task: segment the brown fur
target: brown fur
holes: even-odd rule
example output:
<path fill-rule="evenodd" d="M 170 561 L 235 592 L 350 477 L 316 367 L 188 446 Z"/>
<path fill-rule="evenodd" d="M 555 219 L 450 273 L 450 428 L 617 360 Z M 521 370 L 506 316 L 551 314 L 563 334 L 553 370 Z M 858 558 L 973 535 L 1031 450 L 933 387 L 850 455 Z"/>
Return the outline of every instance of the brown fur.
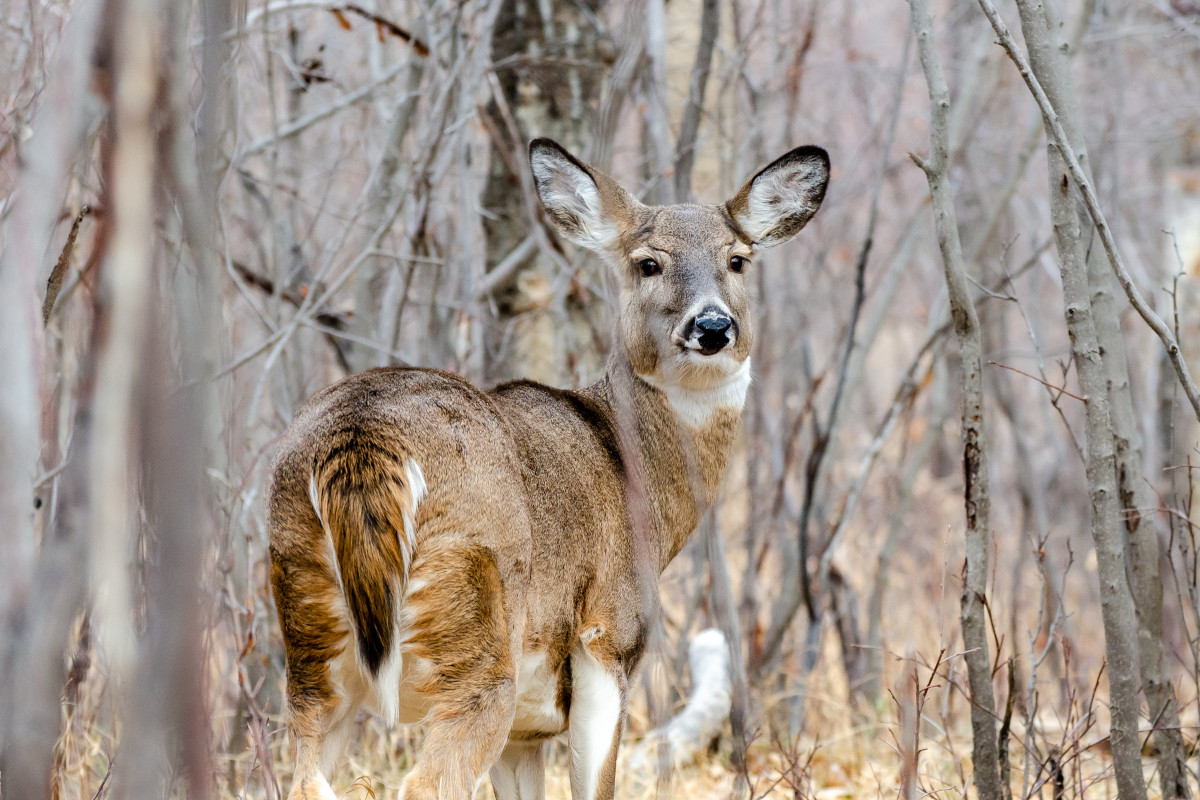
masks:
<path fill-rule="evenodd" d="M 741 377 L 753 338 L 744 276 L 729 267 L 731 255 L 751 255 L 756 242 L 737 220 L 763 207 L 709 206 L 644 207 L 611 181 L 543 139 L 530 146 L 540 194 L 565 235 L 604 252 L 623 280 L 619 341 L 602 381 L 578 392 L 518 380 L 485 392 L 448 373 L 416 369 L 376 369 L 344 380 L 312 397 L 289 427 L 276 462 L 269 509 L 273 585 L 286 647 L 290 730 L 298 745 L 294 797 L 332 797 L 326 779 L 359 704 L 396 708 L 401 721 L 425 720 L 429 731 L 417 765 L 405 781 L 405 798 L 469 797 L 476 779 L 492 765 L 497 790 L 538 793 L 542 756 L 528 744 L 565 731 L 576 702 L 602 726 L 617 719 L 603 758 L 581 754 L 577 800 L 612 797 L 625 692 L 644 648 L 646 629 L 634 523 L 643 519 L 660 570 L 678 553 L 715 495 L 737 428 L 744 382 L 709 406 L 688 400 Z M 718 356 L 698 356 L 687 342 L 696 304 L 709 298 L 729 316 L 731 342 Z M 769 220 L 772 237 L 785 228 L 794 233 L 817 208 L 813 203 L 792 220 Z M 827 170 L 817 160 L 804 191 L 823 191 Z M 637 263 L 649 257 L 661 265 L 661 274 L 643 279 Z M 396 685 L 380 685 L 389 664 L 396 665 Z M 537 677 L 517 686 L 523 666 Z M 610 690 L 620 708 L 603 706 Z"/>

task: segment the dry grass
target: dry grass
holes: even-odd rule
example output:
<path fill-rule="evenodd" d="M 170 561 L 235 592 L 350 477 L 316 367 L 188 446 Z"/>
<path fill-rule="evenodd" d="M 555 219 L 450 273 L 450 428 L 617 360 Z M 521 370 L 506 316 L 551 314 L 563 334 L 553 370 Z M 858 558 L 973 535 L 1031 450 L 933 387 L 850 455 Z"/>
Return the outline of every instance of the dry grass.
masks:
<path fill-rule="evenodd" d="M 913 695 L 893 686 L 874 706 L 850 703 L 835 639 L 830 634 L 809 688 L 805 733 L 796 741 L 785 741 L 770 727 L 787 719 L 789 696 L 760 689 L 755 696 L 762 704 L 748 758 L 752 798 L 892 798 L 900 791 L 902 762 L 898 744 L 900 703 L 912 702 Z M 1010 746 L 1012 796 L 1054 798 L 1054 763 L 1061 765 L 1064 798 L 1116 797 L 1105 735 L 1107 727 L 1103 692 L 1096 686 L 1068 698 L 1051 700 L 1057 682 L 1049 677 L 1039 683 L 1042 705 L 1055 708 L 1037 713 L 1031 753 L 1025 753 L 1026 710 L 1016 708 Z M 970 783 L 970 729 L 962 665 L 944 658 L 931 678 L 929 667 L 938 660 L 936 650 L 917 651 L 922 717 L 917 783 L 922 796 L 965 797 Z M 291 753 L 282 718 L 275 708 L 263 715 L 243 705 L 214 720 L 214 741 L 225 742 L 225 750 L 214 755 L 214 781 L 220 798 L 277 798 L 290 787 Z M 111 694 L 102 666 L 90 669 L 67 718 L 56 775 L 61 799 L 112 797 L 109 771 L 121 732 L 112 708 L 106 705 Z M 395 797 L 422 739 L 420 726 L 390 728 L 364 712 L 341 765 L 330 780 L 340 797 L 357 800 Z M 730 798 L 735 787 L 728 728 L 707 754 L 694 763 L 675 765 L 668 782 L 660 786 L 651 775 L 637 774 L 623 758 L 618 796 L 632 800 L 656 797 L 687 798 Z M 554 800 L 571 798 L 564 740 L 549 743 L 547 798 Z M 623 753 L 650 727 L 640 686 L 633 702 Z M 1151 798 L 1158 798 L 1153 758 L 1143 760 Z M 884 659 L 897 684 L 904 668 L 898 656 Z M 476 800 L 493 797 L 486 780 L 475 793 Z M 185 796 L 182 779 L 166 791 L 167 796 Z M 1195 702 L 1184 716 L 1190 731 L 1196 720 Z M 248 720 L 246 731 L 232 730 L 238 719 Z M 780 686 L 782 675 L 776 675 L 762 686 Z"/>

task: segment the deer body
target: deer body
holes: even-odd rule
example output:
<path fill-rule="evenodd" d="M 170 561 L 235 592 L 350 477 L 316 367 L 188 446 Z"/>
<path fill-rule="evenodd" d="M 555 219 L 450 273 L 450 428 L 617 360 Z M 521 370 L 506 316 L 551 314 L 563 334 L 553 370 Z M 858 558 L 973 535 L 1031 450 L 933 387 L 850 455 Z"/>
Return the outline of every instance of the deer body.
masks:
<path fill-rule="evenodd" d="M 351 377 L 313 396 L 287 430 L 276 463 L 269 510 L 273 583 L 287 654 L 289 728 L 298 745 L 292 797 L 333 798 L 327 779 L 360 706 L 372 707 L 388 721 L 427 723 L 427 735 L 417 764 L 405 779 L 404 798 L 470 798 L 476 782 L 488 769 L 500 800 L 543 797 L 542 742 L 565 731 L 570 741 L 572 793 L 577 800 L 612 797 L 627 690 L 646 638 L 644 560 L 661 571 L 680 550 L 715 494 L 732 445 L 749 381 L 750 320 L 743 274 L 755 246 L 788 239 L 817 211 L 828 174 L 827 156 L 815 147 L 793 151 L 759 174 L 725 206 L 643 207 L 614 183 L 545 139 L 531 144 L 531 162 L 543 205 L 567 237 L 601 252 L 623 277 L 619 340 L 601 382 L 575 392 L 518 380 L 485 392 L 446 372 L 382 368 Z"/>

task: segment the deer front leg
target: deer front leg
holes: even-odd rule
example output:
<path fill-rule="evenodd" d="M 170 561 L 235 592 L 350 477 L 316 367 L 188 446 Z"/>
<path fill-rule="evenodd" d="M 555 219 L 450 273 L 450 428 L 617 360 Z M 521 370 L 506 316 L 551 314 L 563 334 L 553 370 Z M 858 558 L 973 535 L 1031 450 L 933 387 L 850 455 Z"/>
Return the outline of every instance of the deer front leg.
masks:
<path fill-rule="evenodd" d="M 570 776 L 573 800 L 612 800 L 615 793 L 616 762 L 625 713 L 627 678 L 615 659 L 605 658 L 597 640 L 604 632 L 601 626 L 593 626 L 584 631 L 570 658 L 572 682 L 568 727 L 570 759 Z"/>

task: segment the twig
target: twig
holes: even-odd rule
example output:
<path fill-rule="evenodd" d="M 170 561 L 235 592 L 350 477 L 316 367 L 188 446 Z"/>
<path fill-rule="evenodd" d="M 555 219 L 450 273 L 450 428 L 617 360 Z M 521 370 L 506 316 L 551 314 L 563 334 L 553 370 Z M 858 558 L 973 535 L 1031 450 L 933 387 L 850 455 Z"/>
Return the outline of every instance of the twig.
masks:
<path fill-rule="evenodd" d="M 709 77 L 713 53 L 718 32 L 720 14 L 718 0 L 704 0 L 700 24 L 701 33 L 690 81 L 688 95 L 675 152 L 675 197 L 678 202 L 690 202 L 692 193 L 692 175 L 696 141 L 699 128 L 704 96 Z"/>
<path fill-rule="evenodd" d="M 850 372 L 851 358 L 857 348 L 856 333 L 866 298 L 865 276 L 873 243 L 878 216 L 878 201 L 887 176 L 888 152 L 895 137 L 903 94 L 900 90 L 907 72 L 910 50 L 911 37 L 907 36 L 898 69 L 895 100 L 891 108 L 883 153 L 875 176 L 871 205 L 866 229 L 857 258 L 855 274 L 855 293 L 842 349 L 839 355 L 837 378 L 824 425 L 813 415 L 815 432 L 811 451 L 806 463 L 801 508 L 797 516 L 796 529 L 798 555 L 794 566 L 798 579 L 798 592 L 790 588 L 783 593 L 772 612 L 767 634 L 755 666 L 760 671 L 776 656 L 785 635 L 801 605 L 807 610 L 810 623 L 819 621 L 819 600 L 814 596 L 812 580 L 807 567 L 809 551 L 809 528 L 817 491 L 826 465 L 830 442 L 840 418 L 840 412 Z M 829 542 L 824 547 L 829 552 Z"/>
<path fill-rule="evenodd" d="M 994 361 L 988 360 L 987 364 L 999 367 L 1019 374 L 1034 380 L 1055 391 L 1062 395 L 1069 396 L 1082 402 L 1087 403 L 1087 399 L 1078 395 L 1071 393 L 1062 387 L 1051 384 L 1044 380 L 1022 370 Z"/>
<path fill-rule="evenodd" d="M 474 290 L 475 300 L 482 300 L 504 286 L 516 273 L 521 266 L 525 264 L 538 245 L 536 234 L 531 232 L 506 256 L 493 269 L 482 276 Z"/>
<path fill-rule="evenodd" d="M 323 10 L 335 14 L 343 28 L 348 29 L 348 24 L 342 16 L 342 12 L 351 12 L 370 21 L 380 28 L 410 44 L 417 55 L 425 57 L 431 53 L 426 43 L 395 23 L 355 4 L 331 4 L 327 2 L 314 2 L 310 0 L 286 0 L 282 2 L 270 3 L 247 12 L 245 18 L 239 28 L 226 31 L 221 37 L 226 40 L 233 39 L 257 23 L 260 19 L 287 12 L 309 10 Z"/>
<path fill-rule="evenodd" d="M 377 29 L 385 30 L 392 35 L 410 44 L 417 55 L 421 57 L 426 57 L 430 55 L 430 49 L 424 42 L 395 23 L 373 12 L 367 10 L 355 4 L 347 4 L 340 6 L 331 6 L 327 9 L 337 18 L 344 28 L 349 29 L 349 25 L 342 15 L 343 11 L 353 13 L 375 24 Z"/>
<path fill-rule="evenodd" d="M 1011 799 L 1009 740 L 1016 693 L 1015 674 L 1015 659 L 1011 654 L 1008 660 L 1007 681 L 1008 695 L 1006 701 L 1005 710 L 998 734 L 999 764 L 999 769 L 1001 781 L 1001 789 L 1004 797 Z"/>
<path fill-rule="evenodd" d="M 277 133 L 272 133 L 255 140 L 233 158 L 231 163 L 238 164 L 248 157 L 258 153 L 274 144 L 294 137 L 313 125 L 367 98 L 378 89 L 392 80 L 407 67 L 407 63 L 402 60 L 377 79 L 345 95 L 334 103 L 280 128 Z"/>
<path fill-rule="evenodd" d="M 833 527 L 833 532 L 820 550 L 817 577 L 818 588 L 823 586 L 838 546 L 847 532 L 850 521 L 877 457 L 901 417 L 901 411 L 913 402 L 933 367 L 932 361 L 918 374 L 920 362 L 936 340 L 932 338 L 914 360 L 896 392 L 893 400 L 876 430 L 875 434 L 862 457 L 853 483 L 846 496 L 843 506 Z"/>
<path fill-rule="evenodd" d="M 1003 796 L 999 771 L 993 688 L 988 654 L 985 609 L 992 532 L 990 528 L 990 490 L 982 370 L 983 343 L 979 320 L 970 291 L 949 180 L 948 135 L 950 95 L 934 39 L 932 12 L 928 0 L 910 0 L 912 29 L 916 36 L 930 103 L 930 153 L 927 160 L 912 156 L 926 175 L 933 207 L 936 232 L 955 332 L 961 356 L 962 413 L 961 417 L 964 475 L 965 556 L 960 611 L 961 636 L 970 653 L 966 659 L 971 704 L 972 754 L 975 787 L 981 800 L 1000 800 Z"/>

